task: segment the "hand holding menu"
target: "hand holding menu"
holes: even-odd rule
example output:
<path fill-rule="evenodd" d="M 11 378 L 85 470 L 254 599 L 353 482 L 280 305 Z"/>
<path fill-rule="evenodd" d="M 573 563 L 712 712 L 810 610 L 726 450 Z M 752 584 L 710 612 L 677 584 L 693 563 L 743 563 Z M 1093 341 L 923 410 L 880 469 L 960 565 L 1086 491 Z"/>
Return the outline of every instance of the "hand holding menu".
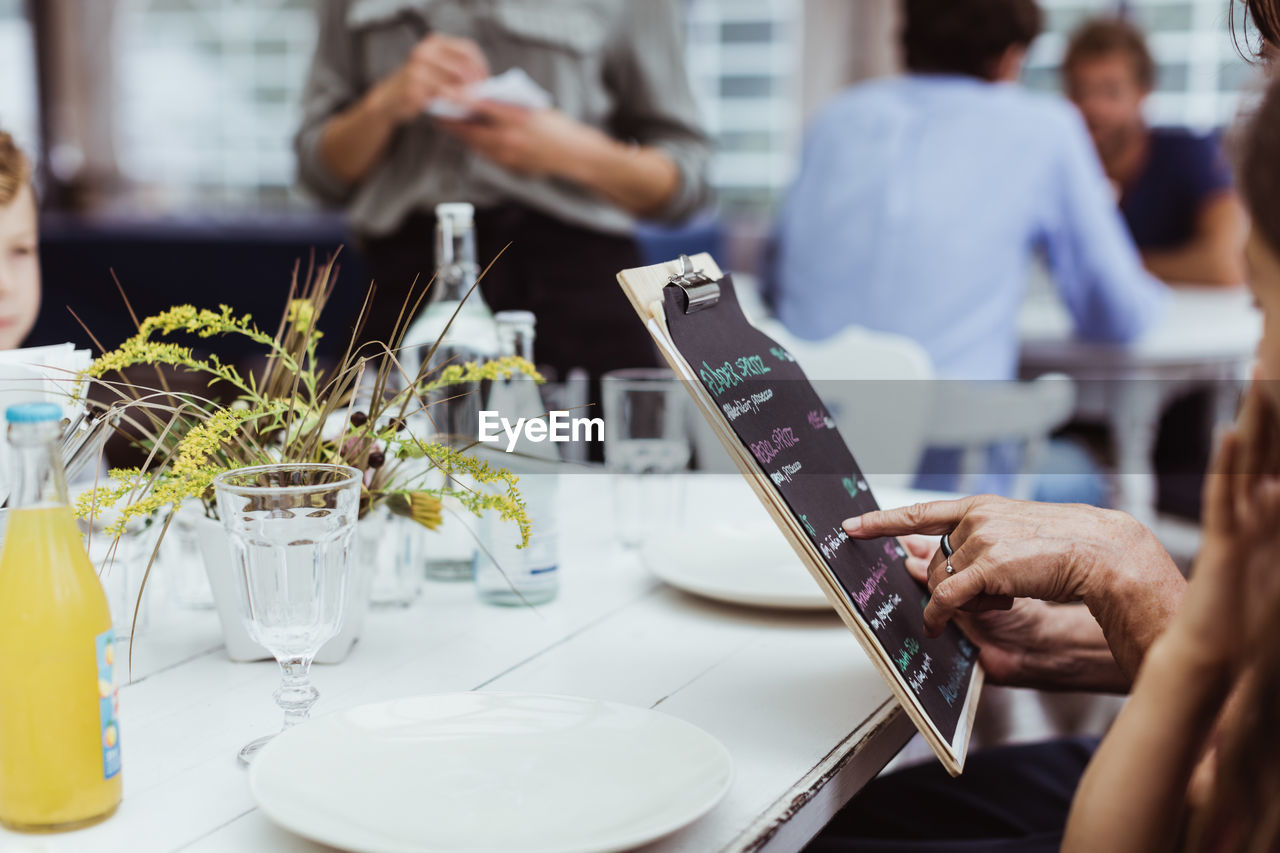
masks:
<path fill-rule="evenodd" d="M 842 520 L 878 507 L 850 451 L 801 368 L 784 348 L 749 323 L 741 311 L 732 282 L 705 253 L 694 259 L 623 271 L 618 278 L 678 378 L 684 379 L 699 408 L 830 601 L 860 642 L 949 772 L 957 775 L 962 769 L 982 678 L 975 647 L 952 625 L 936 640 L 924 636 L 921 614 L 928 593 L 909 576 L 904 564 L 905 552 L 895 539 L 850 540 L 841 527 Z"/>

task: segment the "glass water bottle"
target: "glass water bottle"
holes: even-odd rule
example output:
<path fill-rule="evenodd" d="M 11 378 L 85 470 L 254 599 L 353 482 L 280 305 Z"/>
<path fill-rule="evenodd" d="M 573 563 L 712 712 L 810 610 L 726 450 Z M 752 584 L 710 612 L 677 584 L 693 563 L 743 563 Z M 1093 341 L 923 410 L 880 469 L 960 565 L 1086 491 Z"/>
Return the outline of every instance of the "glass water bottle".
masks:
<path fill-rule="evenodd" d="M 489 515 L 482 524 L 486 552 L 477 554 L 475 578 L 479 598 L 490 604 L 514 606 L 545 603 L 556 596 L 559 584 L 559 549 L 557 512 L 560 456 L 557 445 L 549 440 L 533 441 L 523 434 L 508 457 L 500 462 L 519 477 L 518 486 L 531 522 L 531 534 L 528 545 L 520 549 L 520 534 L 515 525 Z M 506 380 L 493 382 L 486 408 L 514 424 L 521 418 L 533 420 L 547 416 L 536 381 L 520 373 Z M 500 356 L 521 356 L 532 363 L 536 316 L 527 311 L 506 311 L 496 314 Z"/>
<path fill-rule="evenodd" d="M 59 449 L 61 409 L 51 402 L 10 406 L 7 415 L 12 477 L 7 528 L 0 560 L 0 823 L 17 830 L 44 831 L 75 828 L 101 820 L 114 812 L 121 799 L 121 753 L 116 692 L 114 633 L 107 598 L 86 551 L 67 500 L 63 465 Z"/>

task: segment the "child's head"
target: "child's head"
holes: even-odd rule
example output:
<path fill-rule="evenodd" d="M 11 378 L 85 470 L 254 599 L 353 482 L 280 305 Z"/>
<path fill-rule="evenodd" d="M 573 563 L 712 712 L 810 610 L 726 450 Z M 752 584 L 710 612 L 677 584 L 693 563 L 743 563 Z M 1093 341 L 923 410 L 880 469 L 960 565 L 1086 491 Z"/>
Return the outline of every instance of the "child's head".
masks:
<path fill-rule="evenodd" d="M 0 130 L 0 350 L 19 347 L 34 325 L 40 302 L 40 271 L 37 248 L 38 237 L 36 204 L 31 184 L 29 163 L 8 134 Z"/>

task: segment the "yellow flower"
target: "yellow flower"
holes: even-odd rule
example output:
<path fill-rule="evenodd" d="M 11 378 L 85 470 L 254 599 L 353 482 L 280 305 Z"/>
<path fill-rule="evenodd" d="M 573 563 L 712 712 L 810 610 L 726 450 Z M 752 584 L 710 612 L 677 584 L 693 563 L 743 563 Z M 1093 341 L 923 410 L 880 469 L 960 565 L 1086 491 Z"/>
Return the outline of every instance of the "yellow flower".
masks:
<path fill-rule="evenodd" d="M 90 377 L 99 378 L 109 373 L 139 364 L 166 364 L 180 366 L 195 367 L 199 363 L 193 357 L 191 349 L 176 344 L 146 341 L 135 336 L 127 341 L 120 348 L 102 355 L 91 364 L 87 371 Z"/>
<path fill-rule="evenodd" d="M 440 498 L 425 491 L 411 491 L 409 492 L 393 492 L 386 495 L 386 503 L 391 512 L 410 519 L 432 530 L 438 529 L 443 522 L 442 511 L 443 504 Z"/>
<path fill-rule="evenodd" d="M 287 322 L 297 328 L 305 330 L 312 326 L 315 314 L 315 303 L 309 299 L 293 299 L 288 304 L 286 316 Z"/>
<path fill-rule="evenodd" d="M 421 388 L 422 393 L 448 386 L 483 381 L 495 381 L 508 379 L 517 374 L 523 374 L 540 383 L 545 380 L 533 364 L 520 356 L 505 356 L 480 363 L 472 362 L 448 365 L 442 368 L 434 379 Z"/>

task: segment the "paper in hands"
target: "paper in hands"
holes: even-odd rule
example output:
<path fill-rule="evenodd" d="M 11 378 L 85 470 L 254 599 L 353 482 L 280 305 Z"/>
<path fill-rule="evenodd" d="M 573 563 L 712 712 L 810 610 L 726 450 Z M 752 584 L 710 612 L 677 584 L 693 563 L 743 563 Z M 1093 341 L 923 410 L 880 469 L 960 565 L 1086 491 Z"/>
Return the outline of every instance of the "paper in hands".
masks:
<path fill-rule="evenodd" d="M 492 101 L 529 109 L 544 109 L 552 106 L 552 99 L 549 93 L 535 82 L 526 72 L 519 68 L 513 68 L 501 74 L 487 78 L 469 89 L 468 96 L 473 101 Z M 468 104 L 445 98 L 436 98 L 429 102 L 425 110 L 427 114 L 438 118 L 462 121 L 473 118 L 477 112 Z"/>

